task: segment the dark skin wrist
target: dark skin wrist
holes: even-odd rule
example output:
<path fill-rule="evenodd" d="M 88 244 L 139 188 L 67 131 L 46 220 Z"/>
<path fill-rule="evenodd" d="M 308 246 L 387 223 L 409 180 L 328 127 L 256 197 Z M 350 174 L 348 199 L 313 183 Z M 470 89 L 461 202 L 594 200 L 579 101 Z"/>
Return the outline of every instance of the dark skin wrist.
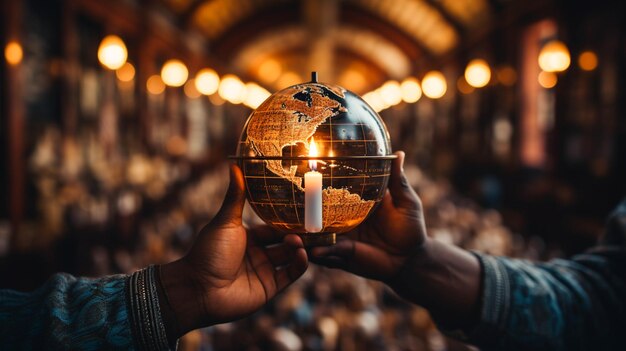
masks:
<path fill-rule="evenodd" d="M 445 244 L 427 237 L 425 223 L 421 201 L 409 183 L 403 171 L 404 152 L 397 152 L 398 158 L 393 161 L 388 191 L 373 216 L 354 230 L 346 234 L 333 246 L 313 249 L 311 261 L 333 268 L 340 268 L 367 278 L 379 280 L 391 286 L 399 295 L 412 302 L 427 308 L 438 323 L 450 329 L 468 327 L 478 321 L 478 312 L 480 307 L 481 269 L 478 259 L 468 252 L 454 246 Z"/>
<path fill-rule="evenodd" d="M 466 328 L 476 324 L 479 320 L 480 302 L 480 287 L 481 267 L 477 258 L 470 253 L 455 246 L 450 245 L 428 238 L 412 257 L 408 259 L 398 275 L 386 282 L 391 287 L 402 297 L 429 310 L 433 318 L 448 329 Z"/>
<path fill-rule="evenodd" d="M 162 317 L 170 344 L 183 335 L 191 330 L 215 324 L 227 322 L 244 317 L 256 311 L 303 274 L 307 267 L 307 256 L 300 239 L 294 235 L 284 236 L 265 226 L 248 229 L 243 226 L 241 217 L 245 200 L 245 187 L 241 170 L 236 166 L 231 166 L 231 182 L 222 207 L 214 219 L 201 230 L 189 252 L 181 259 L 161 266 L 158 294 Z"/>

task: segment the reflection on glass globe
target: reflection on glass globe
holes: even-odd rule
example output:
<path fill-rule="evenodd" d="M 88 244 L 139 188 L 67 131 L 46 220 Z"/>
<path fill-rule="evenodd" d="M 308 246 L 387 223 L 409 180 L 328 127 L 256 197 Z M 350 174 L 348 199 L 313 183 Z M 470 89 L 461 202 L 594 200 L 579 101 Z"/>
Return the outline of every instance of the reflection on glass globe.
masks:
<path fill-rule="evenodd" d="M 322 210 L 323 233 L 343 233 L 357 226 L 367 217 L 381 200 L 387 187 L 392 159 L 389 135 L 384 123 L 375 111 L 357 95 L 338 86 L 313 82 L 289 87 L 272 95 L 249 116 L 241 136 L 237 154 L 245 178 L 248 199 L 255 212 L 268 224 L 285 233 L 305 234 L 304 223 L 305 214 L 304 197 L 305 192 L 304 173 L 311 171 L 308 160 L 310 144 L 313 139 L 318 150 L 317 171 L 323 175 Z"/>

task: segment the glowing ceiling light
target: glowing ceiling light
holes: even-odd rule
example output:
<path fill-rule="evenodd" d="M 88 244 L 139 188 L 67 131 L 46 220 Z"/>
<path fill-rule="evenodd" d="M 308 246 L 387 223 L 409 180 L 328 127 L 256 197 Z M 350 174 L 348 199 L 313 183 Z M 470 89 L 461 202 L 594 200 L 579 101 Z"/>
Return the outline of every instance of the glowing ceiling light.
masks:
<path fill-rule="evenodd" d="M 400 84 L 394 80 L 390 80 L 383 84 L 378 90 L 381 97 L 383 101 L 386 105 L 393 106 L 399 104 L 402 100 L 402 92 Z"/>
<path fill-rule="evenodd" d="M 445 77 L 441 72 L 437 71 L 429 71 L 424 77 L 422 81 L 422 88 L 424 95 L 432 99 L 437 99 L 442 97 L 446 93 L 447 89 L 447 85 Z"/>
<path fill-rule="evenodd" d="M 597 68 L 598 63 L 598 59 L 596 54 L 592 51 L 585 51 L 580 54 L 580 55 L 578 59 L 578 63 L 580 68 L 586 71 L 592 71 Z"/>
<path fill-rule="evenodd" d="M 543 46 L 538 57 L 538 62 L 541 69 L 547 72 L 559 72 L 564 71 L 570 66 L 570 54 L 566 45 L 562 42 L 554 39 Z"/>
<path fill-rule="evenodd" d="M 22 61 L 23 57 L 23 50 L 21 46 L 18 42 L 14 41 L 10 41 L 6 46 L 4 52 L 6 61 L 11 65 L 17 65 Z"/>
<path fill-rule="evenodd" d="M 258 75 L 261 80 L 267 83 L 272 83 L 276 81 L 280 76 L 282 72 L 282 68 L 279 62 L 274 59 L 270 58 L 271 59 L 266 60 L 259 66 L 258 71 Z"/>
<path fill-rule="evenodd" d="M 234 104 L 238 104 L 245 101 L 246 95 L 246 86 L 239 78 L 232 74 L 228 74 L 223 77 L 221 81 L 219 86 L 218 91 L 219 96 L 225 100 L 230 102 Z"/>
<path fill-rule="evenodd" d="M 127 62 L 126 63 L 116 70 L 116 75 L 119 80 L 123 82 L 129 82 L 133 80 L 135 75 L 135 69 L 134 67 L 131 63 Z"/>
<path fill-rule="evenodd" d="M 484 87 L 489 83 L 491 76 L 491 71 L 489 66 L 485 60 L 481 59 L 474 59 L 468 63 L 465 72 L 464 76 L 467 83 L 473 87 L 478 88 Z"/>
<path fill-rule="evenodd" d="M 469 85 L 463 76 L 461 76 L 457 81 L 457 87 L 459 91 L 463 94 L 467 95 L 472 93 L 473 91 L 474 93 L 475 88 Z"/>
<path fill-rule="evenodd" d="M 253 109 L 258 108 L 271 94 L 267 90 L 255 83 L 246 83 L 246 97 L 244 103 L 247 106 Z"/>
<path fill-rule="evenodd" d="M 538 76 L 538 81 L 540 85 L 544 88 L 548 89 L 552 88 L 556 85 L 558 80 L 556 74 L 552 72 L 550 72 L 542 71 Z"/>
<path fill-rule="evenodd" d="M 183 85 L 187 81 L 188 75 L 188 70 L 185 64 L 179 60 L 173 59 L 165 62 L 161 71 L 161 78 L 164 83 L 169 86 L 174 87 L 179 87 Z"/>
<path fill-rule="evenodd" d="M 195 80 L 193 79 L 189 79 L 185 84 L 183 89 L 185 94 L 188 98 L 193 99 L 200 97 L 202 95 L 196 88 Z"/>
<path fill-rule="evenodd" d="M 204 95 L 209 95 L 213 94 L 217 91 L 219 87 L 220 79 L 217 73 L 213 70 L 209 68 L 206 68 L 199 71 L 196 76 L 195 81 L 195 86 L 198 91 Z"/>
<path fill-rule="evenodd" d="M 158 95 L 164 92 L 165 88 L 165 85 L 159 75 L 153 75 L 148 78 L 148 79 L 146 83 L 146 87 L 148 92 L 154 95 Z"/>
<path fill-rule="evenodd" d="M 416 78 L 410 77 L 404 80 L 401 84 L 402 100 L 407 103 L 412 103 L 416 102 L 420 99 L 422 95 L 422 91 L 419 83 Z"/>
<path fill-rule="evenodd" d="M 388 107 L 384 102 L 378 91 L 375 90 L 370 92 L 363 95 L 363 100 L 365 100 L 376 112 L 380 112 Z"/>
<path fill-rule="evenodd" d="M 109 35 L 104 38 L 101 42 L 98 49 L 98 58 L 100 63 L 104 66 L 109 69 L 114 70 L 118 69 L 123 66 L 127 59 L 128 55 L 127 49 L 123 41 L 120 37 L 113 35 Z"/>
<path fill-rule="evenodd" d="M 296 73 L 292 71 L 288 71 L 288 72 L 283 73 L 278 80 L 276 84 L 280 89 L 295 85 L 302 82 L 302 78 Z"/>
<path fill-rule="evenodd" d="M 515 70 L 515 69 L 510 66 L 503 66 L 498 69 L 497 73 L 497 77 L 500 83 L 505 86 L 510 86 L 514 85 L 517 79 L 517 74 Z"/>

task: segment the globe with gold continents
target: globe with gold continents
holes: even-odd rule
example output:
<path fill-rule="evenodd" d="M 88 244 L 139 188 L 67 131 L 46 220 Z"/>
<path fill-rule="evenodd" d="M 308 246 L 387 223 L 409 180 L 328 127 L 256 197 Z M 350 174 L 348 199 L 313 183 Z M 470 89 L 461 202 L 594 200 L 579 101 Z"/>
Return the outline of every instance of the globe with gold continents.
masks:
<path fill-rule="evenodd" d="M 339 86 L 317 82 L 316 73 L 311 82 L 294 85 L 273 94 L 251 113 L 244 126 L 235 156 L 244 174 L 248 201 L 258 216 L 275 229 L 286 234 L 291 233 L 300 235 L 307 246 L 334 244 L 336 235 L 354 228 L 366 219 L 382 199 L 388 184 L 392 159 L 389 135 L 384 123 L 378 114 L 359 96 Z M 314 185 L 307 179 L 309 172 L 321 174 L 321 189 L 311 189 Z M 305 198 L 315 190 L 322 199 L 316 210 Z M 312 232 L 306 224 L 307 217 L 319 216 L 317 229 Z"/>

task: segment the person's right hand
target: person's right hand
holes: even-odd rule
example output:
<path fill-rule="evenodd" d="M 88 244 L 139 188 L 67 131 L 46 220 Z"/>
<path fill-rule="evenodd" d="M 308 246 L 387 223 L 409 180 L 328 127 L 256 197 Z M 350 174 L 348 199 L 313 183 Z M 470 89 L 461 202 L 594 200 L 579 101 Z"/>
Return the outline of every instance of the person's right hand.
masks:
<path fill-rule="evenodd" d="M 364 277 L 383 281 L 389 284 L 396 278 L 411 259 L 420 252 L 427 238 L 421 202 L 419 198 L 409 183 L 403 171 L 403 167 L 405 156 L 404 152 L 399 151 L 396 158 L 392 164 L 389 187 L 379 207 L 371 217 L 351 232 L 340 236 L 336 245 L 325 247 L 317 247 L 312 250 L 311 261 L 333 268 L 340 268 Z"/>
<path fill-rule="evenodd" d="M 312 250 L 312 262 L 330 267 L 343 269 L 364 277 L 384 282 L 405 298 L 428 309 L 436 320 L 450 327 L 464 327 L 474 324 L 478 317 L 481 268 L 477 258 L 470 253 L 455 246 L 442 243 L 427 236 L 421 201 L 410 185 L 403 171 L 404 152 L 397 152 L 398 158 L 393 162 L 389 186 L 389 190 L 385 195 L 380 206 L 367 221 L 348 234 L 341 236 L 336 245 L 327 247 L 317 247 Z"/>

